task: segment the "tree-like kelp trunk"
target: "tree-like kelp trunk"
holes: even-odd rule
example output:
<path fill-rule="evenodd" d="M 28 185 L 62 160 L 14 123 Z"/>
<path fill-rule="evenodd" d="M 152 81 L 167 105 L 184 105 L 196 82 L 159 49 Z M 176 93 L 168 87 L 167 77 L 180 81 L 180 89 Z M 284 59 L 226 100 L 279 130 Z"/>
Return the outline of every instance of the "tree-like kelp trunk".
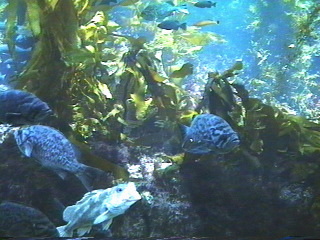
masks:
<path fill-rule="evenodd" d="M 71 103 L 70 89 L 72 68 L 66 64 L 63 59 L 64 55 L 70 51 L 78 47 L 78 36 L 77 38 L 78 23 L 77 14 L 72 0 L 54 1 L 40 1 L 26 1 L 28 10 L 29 22 L 35 35 L 38 34 L 38 40 L 31 59 L 25 69 L 18 78 L 18 88 L 24 88 L 29 91 L 33 92 L 42 99 L 50 104 L 58 116 L 66 121 L 70 122 L 72 118 L 71 110 L 66 103 Z M 38 14 L 39 19 L 32 19 L 30 15 Z M 37 34 L 35 25 L 39 24 L 39 31 Z"/>

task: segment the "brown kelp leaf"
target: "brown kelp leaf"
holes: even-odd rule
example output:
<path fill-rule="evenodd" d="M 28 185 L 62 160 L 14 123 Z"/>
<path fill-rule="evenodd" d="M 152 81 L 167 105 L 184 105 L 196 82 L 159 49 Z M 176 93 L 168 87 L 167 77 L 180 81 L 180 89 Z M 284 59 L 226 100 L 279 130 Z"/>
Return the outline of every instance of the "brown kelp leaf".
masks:
<path fill-rule="evenodd" d="M 189 63 L 184 63 L 186 64 L 183 64 L 181 68 L 179 70 L 173 71 L 171 75 L 170 74 L 170 78 L 183 78 L 189 75 L 193 74 L 193 64 Z"/>
<path fill-rule="evenodd" d="M 152 77 L 153 81 L 158 82 L 162 82 L 166 80 L 166 78 L 162 76 L 154 70 L 149 67 L 148 67 Z"/>
<path fill-rule="evenodd" d="M 127 180 L 129 175 L 129 174 L 126 169 L 123 168 L 114 164 L 107 160 L 93 154 L 92 153 L 88 145 L 78 141 L 72 137 L 68 139 L 76 146 L 77 146 L 81 153 L 81 159 L 84 163 L 94 167 L 98 168 L 107 172 L 112 172 L 114 176 L 116 179 L 120 179 Z"/>
<path fill-rule="evenodd" d="M 122 6 L 127 6 L 132 5 L 140 1 L 141 0 L 124 0 L 118 4 Z"/>
<path fill-rule="evenodd" d="M 51 10 L 54 10 L 57 4 L 60 0 L 49 0 L 49 2 L 48 2 L 51 8 Z"/>
<path fill-rule="evenodd" d="M 36 0 L 27 0 L 29 1 L 25 1 L 27 5 L 27 12 L 28 22 L 33 35 L 37 37 L 41 33 L 40 22 L 40 16 L 41 10 L 38 4 L 38 1 Z"/>

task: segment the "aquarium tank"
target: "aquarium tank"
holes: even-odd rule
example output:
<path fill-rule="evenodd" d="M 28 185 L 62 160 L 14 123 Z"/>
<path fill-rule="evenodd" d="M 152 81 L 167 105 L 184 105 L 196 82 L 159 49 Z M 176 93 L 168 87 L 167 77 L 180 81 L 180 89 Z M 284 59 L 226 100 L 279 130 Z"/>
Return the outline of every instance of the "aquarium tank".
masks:
<path fill-rule="evenodd" d="M 63 237 L 67 239 L 213 239 L 246 240 L 320 239 L 320 0 L 219 0 L 215 1 L 183 0 L 0 0 L 0 238 L 55 239 Z"/>

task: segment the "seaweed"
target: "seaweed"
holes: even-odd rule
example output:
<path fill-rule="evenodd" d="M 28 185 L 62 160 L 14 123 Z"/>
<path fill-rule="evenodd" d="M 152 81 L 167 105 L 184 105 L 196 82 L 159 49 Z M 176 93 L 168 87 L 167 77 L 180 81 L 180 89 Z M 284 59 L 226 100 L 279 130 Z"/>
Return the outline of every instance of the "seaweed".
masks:
<path fill-rule="evenodd" d="M 214 72 L 208 73 L 208 79 L 203 98 L 199 103 L 195 111 L 195 115 L 199 113 L 208 111 L 223 118 L 240 134 L 241 140 L 241 145 L 238 151 L 230 154 L 236 155 L 240 159 L 248 159 L 256 168 L 265 167 L 271 167 L 282 158 L 298 159 L 304 156 L 311 156 L 315 154 L 319 154 L 320 148 L 320 139 L 319 124 L 310 121 L 304 117 L 291 114 L 284 109 L 280 109 L 276 107 L 265 104 L 262 100 L 250 97 L 248 92 L 243 85 L 239 84 L 233 80 L 228 80 L 237 76 L 242 67 L 239 61 L 229 69 L 222 73 Z M 186 154 L 183 161 L 195 160 L 200 157 Z M 201 159 L 210 159 L 210 156 L 201 156 Z M 189 123 L 192 119 L 193 115 L 189 119 Z"/>

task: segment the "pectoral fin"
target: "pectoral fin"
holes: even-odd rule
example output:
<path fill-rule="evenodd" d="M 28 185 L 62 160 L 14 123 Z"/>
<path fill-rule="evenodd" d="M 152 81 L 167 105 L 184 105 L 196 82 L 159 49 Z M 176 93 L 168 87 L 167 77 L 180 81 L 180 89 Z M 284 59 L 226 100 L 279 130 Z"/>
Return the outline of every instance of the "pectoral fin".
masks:
<path fill-rule="evenodd" d="M 22 117 L 22 114 L 20 113 L 7 113 L 5 114 L 6 116 L 6 121 L 10 123 L 15 123 L 21 121 Z"/>
<path fill-rule="evenodd" d="M 78 228 L 77 231 L 78 236 L 82 236 L 87 233 L 90 232 L 91 228 L 91 226 L 84 226 L 86 227 Z"/>
<path fill-rule="evenodd" d="M 105 212 L 100 215 L 95 219 L 93 224 L 98 224 L 103 222 L 109 219 L 110 218 L 109 215 L 109 211 L 107 211 Z"/>
<path fill-rule="evenodd" d="M 109 220 L 102 223 L 102 229 L 104 230 L 108 230 L 112 222 L 112 219 Z"/>
<path fill-rule="evenodd" d="M 23 143 L 23 152 L 27 157 L 31 157 L 31 156 L 33 149 L 33 144 L 30 142 L 27 141 Z"/>

